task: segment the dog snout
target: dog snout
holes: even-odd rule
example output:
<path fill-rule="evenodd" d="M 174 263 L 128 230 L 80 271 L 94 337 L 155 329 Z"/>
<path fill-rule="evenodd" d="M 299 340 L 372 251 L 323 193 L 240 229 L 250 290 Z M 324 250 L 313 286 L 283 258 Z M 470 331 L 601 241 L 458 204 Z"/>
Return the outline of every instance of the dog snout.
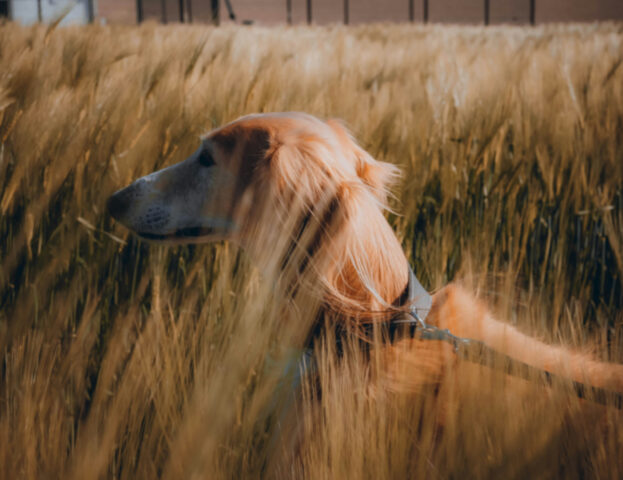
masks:
<path fill-rule="evenodd" d="M 107 201 L 107 209 L 109 213 L 115 220 L 120 221 L 124 216 L 128 210 L 131 202 L 130 201 L 133 195 L 130 190 L 131 186 L 124 189 L 118 191 L 111 195 Z"/>

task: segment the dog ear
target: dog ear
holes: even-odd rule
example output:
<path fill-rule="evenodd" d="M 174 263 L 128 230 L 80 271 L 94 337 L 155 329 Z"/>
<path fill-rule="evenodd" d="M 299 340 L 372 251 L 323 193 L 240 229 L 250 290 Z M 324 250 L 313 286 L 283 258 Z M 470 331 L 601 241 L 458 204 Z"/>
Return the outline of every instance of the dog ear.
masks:
<path fill-rule="evenodd" d="M 396 183 L 400 176 L 400 169 L 396 166 L 392 164 L 375 160 L 371 155 L 358 145 L 341 121 L 333 119 L 326 122 L 334 130 L 346 154 L 351 156 L 354 162 L 355 169 L 357 175 L 381 203 L 385 204 L 391 187 Z"/>
<path fill-rule="evenodd" d="M 371 189 L 374 194 L 382 203 L 386 203 L 390 188 L 395 184 L 400 175 L 399 169 L 394 165 L 389 163 L 377 161 L 364 150 L 357 146 L 356 158 L 357 162 L 356 164 L 357 174 L 367 186 Z"/>

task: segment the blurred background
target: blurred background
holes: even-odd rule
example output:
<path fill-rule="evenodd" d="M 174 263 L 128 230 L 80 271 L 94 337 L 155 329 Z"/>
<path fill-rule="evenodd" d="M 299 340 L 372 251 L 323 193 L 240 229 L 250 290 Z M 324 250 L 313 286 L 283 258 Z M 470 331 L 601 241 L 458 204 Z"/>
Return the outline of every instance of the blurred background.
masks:
<path fill-rule="evenodd" d="M 140 0 L 0 0 L 0 16 L 25 24 L 54 21 L 64 15 L 62 24 L 94 22 L 132 24 L 152 19 L 159 22 L 210 23 L 235 22 L 247 24 L 255 23 L 269 25 L 310 23 L 323 25 L 333 23 L 356 24 L 372 22 L 416 22 L 490 24 L 539 24 L 551 22 L 582 22 L 623 20 L 623 2 L 618 0 L 386 0 L 382 2 L 371 0 Z"/>
<path fill-rule="evenodd" d="M 546 389 L 542 382 L 511 382 L 507 375 L 466 362 L 449 362 L 445 378 L 419 391 L 391 392 L 384 358 L 368 362 L 359 350 L 345 355 L 319 351 L 319 374 L 305 377 L 300 400 L 292 404 L 286 366 L 301 357 L 293 337 L 301 322 L 286 312 L 273 286 L 236 246 L 228 243 L 170 248 L 145 244 L 112 220 L 105 210 L 107 196 L 140 176 L 182 160 L 198 148 L 200 135 L 247 113 L 295 110 L 344 121 L 372 157 L 395 164 L 404 172 L 387 218 L 423 285 L 432 292 L 454 280 L 487 302 L 498 319 L 550 343 L 567 345 L 603 361 L 623 362 L 623 0 L 81 0 L 0 0 L 0 31 L 0 479 L 228 479 L 237 478 L 334 479 L 459 478 L 498 479 L 623 479 L 623 412 L 582 402 L 566 384 Z M 395 359 L 406 369 L 400 380 L 408 387 L 415 363 L 406 356 Z M 272 438 L 283 434 L 285 449 L 275 448 Z M 283 467 L 281 475 L 267 475 L 271 465 Z M 428 349 L 417 347 L 417 357 L 429 359 Z"/>

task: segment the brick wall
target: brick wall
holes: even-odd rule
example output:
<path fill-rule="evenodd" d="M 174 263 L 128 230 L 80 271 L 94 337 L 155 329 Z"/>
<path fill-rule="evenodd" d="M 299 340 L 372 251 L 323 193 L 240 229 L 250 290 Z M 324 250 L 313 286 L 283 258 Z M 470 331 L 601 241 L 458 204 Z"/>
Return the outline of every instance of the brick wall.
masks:
<path fill-rule="evenodd" d="M 582 1 L 560 0 L 536 0 L 536 18 L 538 22 L 567 21 L 586 21 L 623 20 L 623 0 L 586 0 Z"/>
<path fill-rule="evenodd" d="M 535 0 L 535 22 L 615 20 L 623 21 L 623 0 Z M 402 22 L 409 21 L 411 6 L 414 21 L 422 22 L 424 14 L 424 0 L 348 0 L 348 19 L 350 24 L 385 21 Z M 428 0 L 428 18 L 430 22 L 459 23 L 482 23 L 484 19 L 484 0 Z M 230 0 L 239 21 L 246 20 L 268 25 L 287 23 L 286 0 Z M 530 0 L 489 0 L 489 17 L 491 23 L 501 23 L 524 24 L 530 21 Z M 136 23 L 136 0 L 98 0 L 98 15 L 112 23 Z M 341 23 L 344 19 L 344 0 L 311 0 L 311 13 L 313 24 Z M 162 20 L 161 5 L 164 1 L 167 21 L 179 21 L 179 0 L 142 0 L 145 19 Z M 184 0 L 187 15 L 187 2 L 191 2 L 193 21 L 210 21 L 210 0 Z M 305 23 L 307 19 L 307 0 L 290 0 L 292 23 Z M 220 21 L 227 21 L 227 13 L 223 0 L 220 0 Z"/>
<path fill-rule="evenodd" d="M 98 0 L 97 11 L 97 16 L 109 23 L 136 23 L 137 16 L 136 13 L 136 0 Z"/>

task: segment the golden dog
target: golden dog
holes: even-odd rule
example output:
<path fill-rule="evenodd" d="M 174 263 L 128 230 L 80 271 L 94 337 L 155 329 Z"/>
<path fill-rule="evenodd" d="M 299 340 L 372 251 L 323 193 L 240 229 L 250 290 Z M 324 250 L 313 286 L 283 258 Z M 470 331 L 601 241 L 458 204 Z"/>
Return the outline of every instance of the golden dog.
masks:
<path fill-rule="evenodd" d="M 398 311 L 410 306 L 399 301 L 409 282 L 409 267 L 399 242 L 384 216 L 389 188 L 400 174 L 395 166 L 375 160 L 359 146 L 339 122 L 321 120 L 303 113 L 276 113 L 246 116 L 207 134 L 196 152 L 184 161 L 139 179 L 108 199 L 108 209 L 113 217 L 142 238 L 171 243 L 204 242 L 224 239 L 234 241 L 247 251 L 260 268 L 283 279 L 289 298 L 303 294 L 318 301 L 324 318 L 362 337 L 362 325 L 383 325 Z M 428 324 L 448 329 L 455 335 L 481 341 L 493 349 L 533 366 L 578 381 L 616 391 L 623 391 L 623 366 L 595 361 L 586 355 L 540 342 L 493 318 L 485 306 L 462 288 L 449 285 L 433 295 L 432 307 L 426 318 Z M 439 380 L 454 352 L 441 342 L 405 338 L 387 345 L 388 368 L 405 371 L 396 362 L 408 363 L 407 376 L 393 377 L 396 382 L 411 388 Z M 300 343 L 309 342 L 313 325 L 301 326 Z"/>

